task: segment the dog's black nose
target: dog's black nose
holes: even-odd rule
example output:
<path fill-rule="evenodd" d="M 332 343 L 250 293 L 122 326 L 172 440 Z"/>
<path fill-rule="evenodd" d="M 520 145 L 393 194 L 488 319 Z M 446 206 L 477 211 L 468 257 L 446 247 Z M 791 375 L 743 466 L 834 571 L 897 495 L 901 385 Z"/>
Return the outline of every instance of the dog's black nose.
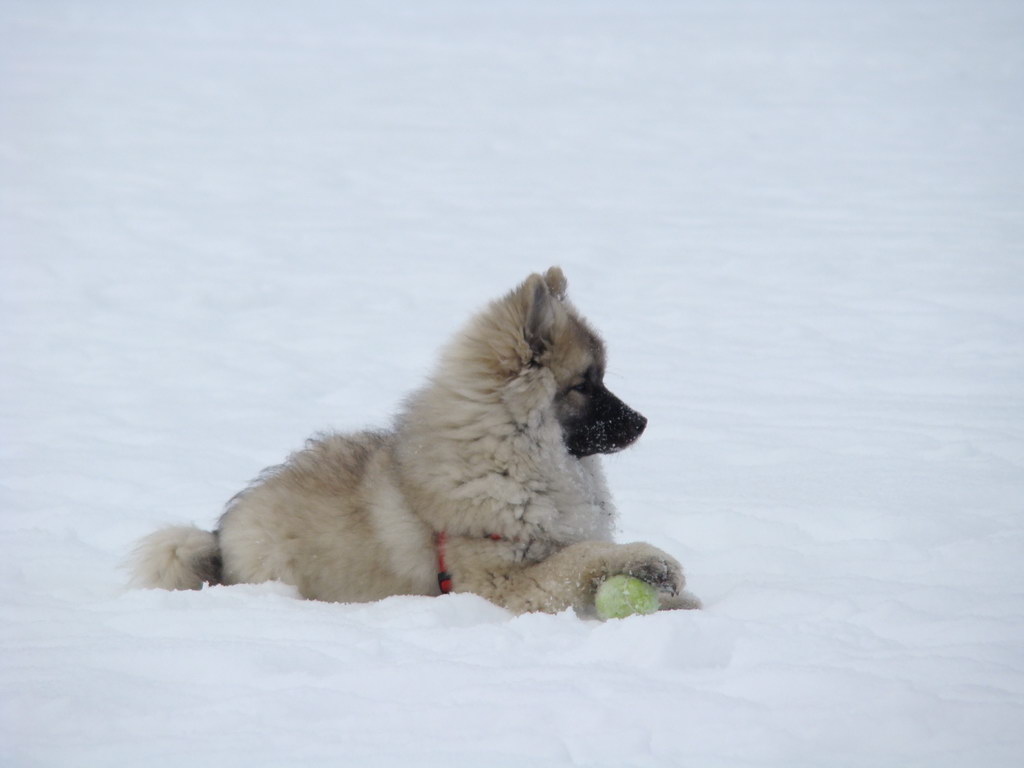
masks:
<path fill-rule="evenodd" d="M 621 449 L 631 444 L 640 437 L 647 425 L 647 418 L 631 408 L 605 388 L 602 394 L 603 401 L 601 408 L 607 421 L 608 444 L 603 452 L 609 452 Z"/>
<path fill-rule="evenodd" d="M 623 432 L 626 439 L 623 445 L 628 445 L 640 437 L 646 428 L 648 422 L 647 418 L 638 412 L 631 409 L 624 405 L 628 413 L 624 418 L 624 427 Z"/>

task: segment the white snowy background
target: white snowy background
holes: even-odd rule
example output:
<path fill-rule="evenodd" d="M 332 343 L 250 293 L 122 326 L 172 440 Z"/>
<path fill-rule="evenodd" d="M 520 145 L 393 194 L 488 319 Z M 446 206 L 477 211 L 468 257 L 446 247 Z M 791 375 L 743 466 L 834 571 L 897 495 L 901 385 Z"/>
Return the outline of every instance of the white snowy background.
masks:
<path fill-rule="evenodd" d="M 470 2 L 1 0 L 0 5 L 0 616 L 0 766 L 444 766 L 1013 766 L 1024 764 L 1024 7 L 1015 0 Z M 279 584 L 182 593 L 126 591 L 121 562 L 137 538 L 168 522 L 213 526 L 226 499 L 318 430 L 380 426 L 431 369 L 434 353 L 475 309 L 551 263 L 565 267 L 574 301 L 608 339 L 611 388 L 651 419 L 639 446 L 606 462 L 625 540 L 647 539 L 680 557 L 706 610 L 596 623 L 567 614 L 514 617 L 476 597 L 395 598 L 367 606 L 307 603 Z"/>

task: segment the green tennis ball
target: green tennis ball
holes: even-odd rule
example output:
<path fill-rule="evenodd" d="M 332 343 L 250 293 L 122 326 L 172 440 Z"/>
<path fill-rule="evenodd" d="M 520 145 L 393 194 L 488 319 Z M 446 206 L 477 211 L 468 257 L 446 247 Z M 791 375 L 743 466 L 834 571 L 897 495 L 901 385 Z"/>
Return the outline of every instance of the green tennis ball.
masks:
<path fill-rule="evenodd" d="M 636 614 L 650 614 L 659 610 L 660 603 L 656 590 L 649 584 L 639 579 L 621 574 L 606 579 L 597 589 L 595 597 L 595 606 L 598 617 L 603 620 L 614 618 L 623 618 Z"/>

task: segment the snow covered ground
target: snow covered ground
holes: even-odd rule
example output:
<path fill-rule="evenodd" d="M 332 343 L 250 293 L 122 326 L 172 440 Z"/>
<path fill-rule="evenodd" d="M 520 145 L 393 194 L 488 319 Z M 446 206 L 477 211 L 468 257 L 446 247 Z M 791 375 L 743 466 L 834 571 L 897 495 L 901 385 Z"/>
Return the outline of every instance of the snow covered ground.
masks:
<path fill-rule="evenodd" d="M 1017 766 L 1024 760 L 1024 4 L 978 0 L 610 2 L 174 2 L 4 0 L 0 6 L 0 457 L 0 765 L 7 766 L 889 766 Z M 473 309 L 553 262 L 566 268 L 574 301 L 608 337 L 611 387 L 651 419 L 640 445 L 606 462 L 621 514 L 621 539 L 646 539 L 679 555 L 707 609 L 599 624 L 569 614 L 514 617 L 476 597 L 395 598 L 367 606 L 305 603 L 280 584 L 211 589 L 193 593 L 126 592 L 119 564 L 137 538 L 169 521 L 212 525 L 228 497 L 319 429 L 380 425 L 430 369 L 434 352 Z"/>

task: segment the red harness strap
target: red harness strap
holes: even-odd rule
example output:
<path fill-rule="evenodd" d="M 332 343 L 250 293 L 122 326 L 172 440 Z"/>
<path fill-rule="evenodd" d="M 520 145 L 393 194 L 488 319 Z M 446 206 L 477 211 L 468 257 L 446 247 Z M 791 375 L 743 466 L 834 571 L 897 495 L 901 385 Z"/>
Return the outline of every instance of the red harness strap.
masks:
<path fill-rule="evenodd" d="M 447 533 L 442 531 L 436 534 L 436 543 L 438 555 L 438 572 L 437 577 L 441 594 L 449 594 L 452 590 L 452 579 L 451 574 L 447 571 L 446 558 L 446 553 Z M 501 534 L 487 534 L 485 537 L 495 541 L 503 540 Z"/>
<path fill-rule="evenodd" d="M 437 537 L 438 565 L 438 582 L 441 593 L 446 594 L 450 593 L 452 588 L 452 581 L 451 576 L 447 571 L 445 552 L 447 537 L 446 532 L 438 532 Z"/>

